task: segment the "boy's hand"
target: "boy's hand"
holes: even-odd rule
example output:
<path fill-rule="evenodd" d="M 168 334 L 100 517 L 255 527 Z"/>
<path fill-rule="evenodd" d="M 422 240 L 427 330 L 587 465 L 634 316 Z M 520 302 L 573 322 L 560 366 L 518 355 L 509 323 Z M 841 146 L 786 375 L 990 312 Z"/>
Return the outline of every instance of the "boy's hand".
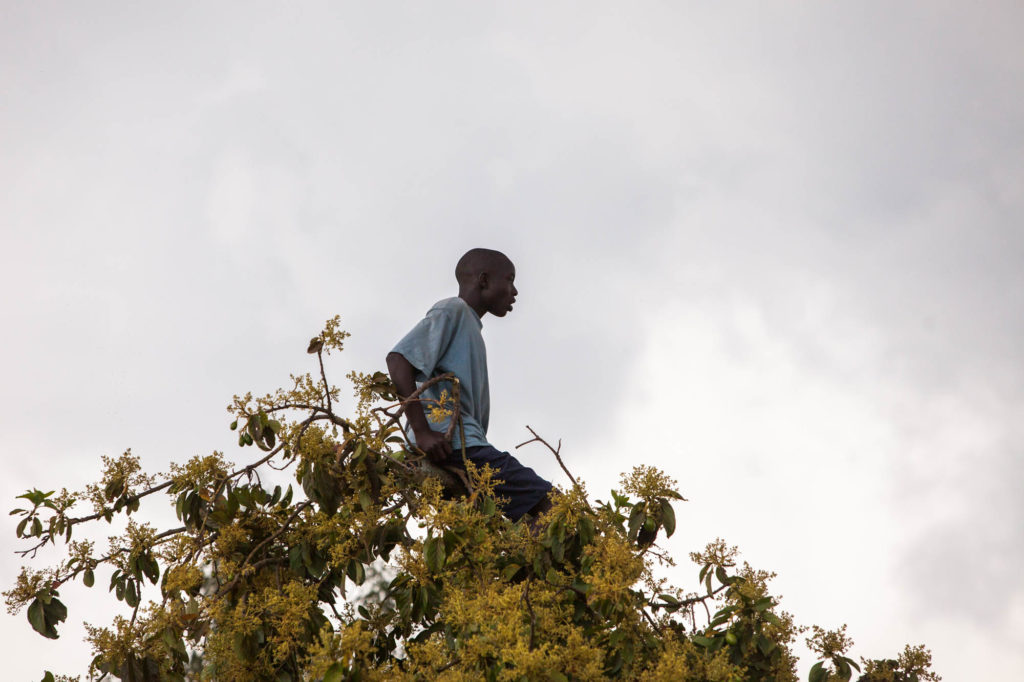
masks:
<path fill-rule="evenodd" d="M 415 432 L 416 444 L 418 448 L 424 452 L 433 463 L 438 464 L 445 462 L 452 451 L 451 443 L 446 439 L 444 434 L 430 429 Z"/>

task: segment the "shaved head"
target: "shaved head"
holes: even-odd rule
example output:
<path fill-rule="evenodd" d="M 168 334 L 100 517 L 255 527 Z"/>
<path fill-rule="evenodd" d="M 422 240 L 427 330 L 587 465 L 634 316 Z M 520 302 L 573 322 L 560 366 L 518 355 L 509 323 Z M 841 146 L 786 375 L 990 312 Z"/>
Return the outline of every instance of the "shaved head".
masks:
<path fill-rule="evenodd" d="M 493 274 L 495 270 L 512 265 L 510 259 L 499 251 L 482 248 L 475 248 L 466 252 L 457 263 L 455 271 L 456 278 L 460 286 L 471 285 L 479 275 L 484 273 Z"/>

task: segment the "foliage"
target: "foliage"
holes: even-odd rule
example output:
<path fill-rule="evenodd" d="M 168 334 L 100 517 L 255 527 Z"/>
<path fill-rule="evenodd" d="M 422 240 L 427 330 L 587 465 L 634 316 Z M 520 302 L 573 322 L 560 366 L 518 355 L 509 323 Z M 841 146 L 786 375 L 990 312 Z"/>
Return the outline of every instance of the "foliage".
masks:
<path fill-rule="evenodd" d="M 686 593 L 657 577 L 658 565 L 673 563 L 654 543 L 676 529 L 677 483 L 656 468 L 637 466 L 606 501 L 594 500 L 568 471 L 573 486 L 554 493 L 553 508 L 541 518 L 512 523 L 501 514 L 490 469 L 438 469 L 414 451 L 398 425 L 401 408 L 386 375 L 350 373 L 357 401 L 351 416 L 337 414 L 340 390 L 328 383 L 322 356 L 341 349 L 346 336 L 335 317 L 309 345 L 320 373 L 292 376 L 292 386 L 261 397 L 236 396 L 229 408 L 240 448 L 254 455 L 241 467 L 219 452 L 193 458 L 160 476 L 147 476 L 132 452 L 104 460 L 102 480 L 79 493 L 32 490 L 21 496 L 32 506 L 16 509 L 18 537 L 34 544 L 21 553 L 32 558 L 43 545 L 63 543 L 67 552 L 57 565 L 39 570 L 25 568 L 5 597 L 12 613 L 25 608 L 32 628 L 53 639 L 68 615 L 57 589 L 75 579 L 92 588 L 98 574 L 126 611 L 105 625 L 87 626 L 95 657 L 88 675 L 134 680 L 556 680 L 625 679 L 780 682 L 797 679 L 792 644 L 801 631 L 768 590 L 772 575 L 737 563 L 737 550 L 719 539 L 690 556 L 698 567 L 698 590 Z M 824 660 L 811 671 L 811 681 L 848 680 L 857 664 L 844 655 L 849 642 L 842 631 L 829 633 L 816 628 L 809 644 Z M 935 680 L 926 649 L 909 649 L 896 661 L 865 661 L 864 681 Z M 72 537 L 79 525 L 123 517 L 127 524 L 105 552 Z M 142 506 L 161 499 L 171 504 L 181 525 L 163 530 L 137 520 Z M 297 485 L 263 486 L 269 467 L 291 470 Z M 388 577 L 357 600 L 348 597 L 369 573 Z M 80 503 L 91 504 L 92 514 L 74 515 Z"/>

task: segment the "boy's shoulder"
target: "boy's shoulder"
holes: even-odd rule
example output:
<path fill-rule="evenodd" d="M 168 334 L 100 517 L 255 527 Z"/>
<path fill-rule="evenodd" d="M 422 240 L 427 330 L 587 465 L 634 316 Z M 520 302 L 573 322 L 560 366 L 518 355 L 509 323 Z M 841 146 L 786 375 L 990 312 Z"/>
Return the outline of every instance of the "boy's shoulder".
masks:
<path fill-rule="evenodd" d="M 457 312 L 461 312 L 464 308 L 468 307 L 466 303 L 456 295 L 455 297 L 445 298 L 435 303 L 430 309 L 427 314 L 434 311 Z"/>
<path fill-rule="evenodd" d="M 449 317 L 454 321 L 472 320 L 479 324 L 481 323 L 475 311 L 461 298 L 457 296 L 440 300 L 436 303 L 427 311 L 426 316 L 429 317 L 433 315 L 444 315 Z"/>

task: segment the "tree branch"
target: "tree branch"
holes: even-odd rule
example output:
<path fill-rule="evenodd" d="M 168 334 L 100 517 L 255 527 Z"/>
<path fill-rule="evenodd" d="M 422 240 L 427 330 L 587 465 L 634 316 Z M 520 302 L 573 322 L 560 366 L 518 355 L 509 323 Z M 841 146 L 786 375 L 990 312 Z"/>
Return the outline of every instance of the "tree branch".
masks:
<path fill-rule="evenodd" d="M 560 456 L 561 440 L 559 439 L 557 448 L 551 446 L 547 441 L 542 438 L 528 425 L 526 427 L 534 437 L 516 446 L 517 449 L 534 442 L 539 442 L 546 446 L 554 455 L 560 466 L 578 490 L 580 487 L 577 481 L 569 471 Z"/>

